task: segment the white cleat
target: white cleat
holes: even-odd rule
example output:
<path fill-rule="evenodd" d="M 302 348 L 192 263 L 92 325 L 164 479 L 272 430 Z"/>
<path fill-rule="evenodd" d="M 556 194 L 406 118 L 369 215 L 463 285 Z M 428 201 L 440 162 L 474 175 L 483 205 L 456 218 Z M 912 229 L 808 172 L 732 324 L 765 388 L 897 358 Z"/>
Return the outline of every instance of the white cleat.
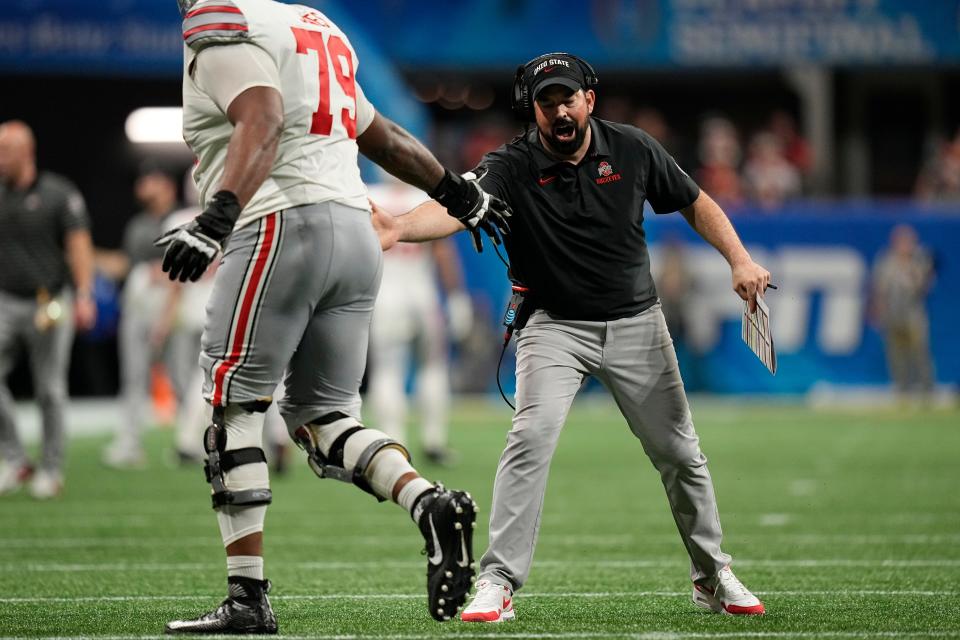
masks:
<path fill-rule="evenodd" d="M 765 613 L 764 604 L 739 581 L 728 566 L 719 571 L 715 578 L 699 583 L 694 583 L 692 599 L 694 603 L 701 608 L 717 613 L 723 613 L 729 615 L 761 615 Z"/>
<path fill-rule="evenodd" d="M 59 472 L 40 469 L 34 475 L 30 483 L 29 491 L 32 497 L 39 500 L 43 500 L 55 498 L 59 496 L 63 488 L 63 480 L 62 476 Z"/>
<path fill-rule="evenodd" d="M 478 580 L 476 584 L 476 593 L 471 603 L 461 614 L 461 620 L 465 622 L 497 622 L 515 619 L 515 613 L 513 607 L 513 592 L 509 587 L 491 582 L 487 580 Z"/>
<path fill-rule="evenodd" d="M 118 442 L 114 442 L 104 450 L 102 460 L 105 465 L 112 468 L 122 470 L 141 469 L 146 466 L 146 456 L 142 449 L 138 446 L 128 445 Z"/>
<path fill-rule="evenodd" d="M 25 463 L 16 464 L 6 463 L 0 463 L 0 491 L 0 495 L 12 493 L 21 488 L 29 479 L 33 473 L 32 467 Z"/>

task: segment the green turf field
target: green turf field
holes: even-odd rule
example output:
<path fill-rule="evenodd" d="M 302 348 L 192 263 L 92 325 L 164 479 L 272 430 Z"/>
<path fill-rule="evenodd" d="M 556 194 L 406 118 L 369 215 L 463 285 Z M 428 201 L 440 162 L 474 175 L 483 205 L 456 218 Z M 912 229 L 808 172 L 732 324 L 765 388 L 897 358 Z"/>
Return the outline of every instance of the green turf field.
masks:
<path fill-rule="evenodd" d="M 425 638 L 444 636 L 526 638 L 960 638 L 960 412 L 814 411 L 791 405 L 757 405 L 695 401 L 695 417 L 717 489 L 728 552 L 734 555 L 737 575 L 764 600 L 769 613 L 761 618 L 733 618 L 701 612 L 690 603 L 687 563 L 656 473 L 610 403 L 581 403 L 570 418 L 553 465 L 537 556 L 529 582 L 516 598 L 517 621 L 494 626 L 433 622 L 425 608 L 423 542 L 409 518 L 396 505 L 382 504 L 348 485 L 316 479 L 304 464 L 274 482 L 274 503 L 267 515 L 267 574 L 274 582 L 273 600 L 283 636 Z M 224 562 L 217 527 L 200 469 L 175 469 L 166 462 L 170 432 L 152 432 L 150 471 L 110 471 L 98 464 L 104 437 L 71 442 L 66 495 L 52 503 L 37 503 L 20 493 L 0 500 L 0 636 L 85 636 L 140 637 L 161 635 L 165 620 L 211 608 L 224 596 Z M 475 553 L 483 552 L 493 476 L 509 420 L 508 410 L 492 402 L 457 406 L 452 442 L 463 458 L 453 471 L 422 466 L 426 475 L 471 491 L 480 505 Z"/>

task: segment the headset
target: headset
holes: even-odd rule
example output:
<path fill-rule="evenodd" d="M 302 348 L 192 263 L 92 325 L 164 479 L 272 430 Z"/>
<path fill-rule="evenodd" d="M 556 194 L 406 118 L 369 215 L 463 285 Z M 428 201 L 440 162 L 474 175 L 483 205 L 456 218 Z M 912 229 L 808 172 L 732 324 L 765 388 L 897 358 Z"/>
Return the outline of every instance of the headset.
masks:
<path fill-rule="evenodd" d="M 530 68 L 534 63 L 553 56 L 563 56 L 574 60 L 580 67 L 584 75 L 586 84 L 585 89 L 590 89 L 600 83 L 594 69 L 589 63 L 575 55 L 563 52 L 555 52 L 553 53 L 543 54 L 518 67 L 515 76 L 511 98 L 511 109 L 517 119 L 523 122 L 531 122 L 535 120 L 527 75 Z"/>

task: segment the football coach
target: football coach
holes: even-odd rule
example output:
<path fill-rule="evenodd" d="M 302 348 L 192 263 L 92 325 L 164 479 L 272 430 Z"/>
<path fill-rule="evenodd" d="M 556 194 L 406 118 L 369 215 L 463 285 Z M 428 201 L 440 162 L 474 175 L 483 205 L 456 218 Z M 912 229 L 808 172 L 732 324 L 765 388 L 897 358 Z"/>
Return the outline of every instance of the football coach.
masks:
<path fill-rule="evenodd" d="M 521 588 L 529 574 L 537 538 L 550 463 L 573 399 L 588 375 L 597 378 L 610 390 L 629 427 L 660 474 L 683 545 L 690 556 L 693 600 L 699 607 L 722 614 L 763 614 L 764 606 L 730 571 L 731 556 L 721 550 L 722 535 L 713 485 L 694 427 L 675 353 L 651 276 L 643 222 L 646 201 L 658 215 L 679 211 L 695 231 L 721 253 L 731 267 L 733 289 L 753 309 L 771 279 L 768 271 L 752 260 L 724 212 L 649 134 L 637 128 L 595 118 L 597 74 L 586 61 L 566 53 L 548 53 L 516 69 L 511 108 L 528 125 L 524 134 L 485 156 L 472 173 L 485 191 L 506 201 L 514 211 L 505 240 L 512 278 L 529 292 L 523 304 L 529 319 L 517 330 L 516 412 L 496 474 L 489 529 L 489 547 L 482 558 L 474 600 L 461 614 L 463 621 L 492 622 L 514 618 L 513 592 Z M 447 236 L 465 228 L 433 200 L 402 216 L 392 219 L 375 211 L 375 222 L 385 250 L 398 241 L 425 241 Z"/>

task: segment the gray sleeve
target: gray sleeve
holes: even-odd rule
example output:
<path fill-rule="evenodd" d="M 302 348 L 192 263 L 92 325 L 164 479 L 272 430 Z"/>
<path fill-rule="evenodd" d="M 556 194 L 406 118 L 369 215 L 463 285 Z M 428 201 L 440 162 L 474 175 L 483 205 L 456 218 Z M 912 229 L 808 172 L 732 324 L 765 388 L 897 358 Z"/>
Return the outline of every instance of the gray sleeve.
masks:
<path fill-rule="evenodd" d="M 84 198 L 76 186 L 65 180 L 63 194 L 63 205 L 61 208 L 61 227 L 66 231 L 90 228 L 90 221 Z"/>
<path fill-rule="evenodd" d="M 136 235 L 135 230 L 139 216 L 137 214 L 129 220 L 125 226 L 121 246 L 122 251 L 131 259 L 136 252 Z"/>
<path fill-rule="evenodd" d="M 477 175 L 480 184 L 484 191 L 500 198 L 509 203 L 510 168 L 506 159 L 505 146 L 494 151 L 487 153 L 472 172 Z"/>

